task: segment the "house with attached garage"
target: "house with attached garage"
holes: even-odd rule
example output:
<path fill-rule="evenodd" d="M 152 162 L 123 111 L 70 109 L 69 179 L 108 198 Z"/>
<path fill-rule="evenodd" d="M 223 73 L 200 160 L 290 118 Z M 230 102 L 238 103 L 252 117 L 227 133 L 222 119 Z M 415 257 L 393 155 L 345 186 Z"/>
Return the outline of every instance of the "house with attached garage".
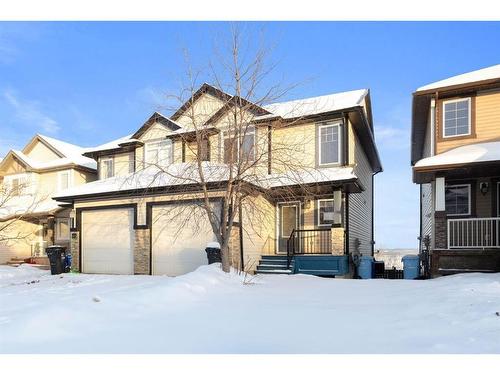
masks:
<path fill-rule="evenodd" d="M 56 244 L 69 247 L 71 220 L 70 214 L 71 208 L 62 207 L 50 197 L 68 188 L 96 180 L 96 163 L 93 159 L 83 156 L 85 149 L 44 135 L 35 135 L 22 150 L 10 150 L 0 163 L 0 264 L 11 262 L 20 262 L 28 258 L 35 260 L 47 259 L 44 251 L 46 246 Z"/>
<path fill-rule="evenodd" d="M 413 181 L 420 185 L 420 233 L 421 249 L 430 248 L 430 269 L 433 276 L 469 271 L 500 271 L 500 64 L 490 67 L 452 77 L 421 87 L 413 93 L 411 162 L 413 166 Z"/>
<path fill-rule="evenodd" d="M 252 196 L 238 213 L 230 243 L 231 263 L 250 272 L 285 273 L 301 272 L 318 275 L 347 276 L 351 273 L 350 253 L 372 255 L 374 246 L 373 227 L 373 195 L 374 177 L 382 168 L 375 143 L 369 90 L 363 89 L 286 102 L 258 105 L 234 96 L 208 84 L 204 84 L 170 117 L 155 113 L 132 134 L 86 151 L 84 155 L 94 159 L 98 166 L 98 180 L 66 190 L 53 197 L 71 206 L 76 220 L 72 229 L 71 249 L 75 268 L 85 273 L 180 275 L 207 263 L 205 246 L 215 238 L 205 211 L 198 209 L 202 197 L 199 173 L 194 173 L 193 166 L 202 171 L 211 203 L 216 207 L 224 203 L 224 190 L 232 170 L 226 165 L 237 156 L 252 163 L 252 173 L 242 177 Z M 235 106 L 245 113 L 247 126 L 244 134 L 236 134 L 237 143 L 230 143 L 230 112 Z M 193 116 L 197 119 L 198 127 L 192 125 Z"/>

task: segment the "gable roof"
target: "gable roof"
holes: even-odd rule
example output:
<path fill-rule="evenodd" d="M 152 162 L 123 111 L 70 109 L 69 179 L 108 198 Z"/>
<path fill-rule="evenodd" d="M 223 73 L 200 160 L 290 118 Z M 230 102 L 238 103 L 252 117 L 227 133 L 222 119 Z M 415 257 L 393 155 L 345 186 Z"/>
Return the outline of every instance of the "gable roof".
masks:
<path fill-rule="evenodd" d="M 96 161 L 82 155 L 87 149 L 63 141 L 40 134 L 36 134 L 21 151 L 19 150 L 10 150 L 6 157 L 0 162 L 0 169 L 7 163 L 8 156 L 14 156 L 29 168 L 36 170 L 41 170 L 61 167 L 66 166 L 78 166 L 90 169 L 96 170 Z M 27 151 L 32 144 L 37 141 L 41 142 L 53 151 L 60 158 L 48 161 L 40 161 L 33 158 L 26 154 Z"/>
<path fill-rule="evenodd" d="M 452 88 L 460 85 L 475 84 L 480 82 L 494 80 L 492 81 L 498 80 L 500 83 L 500 64 L 495 65 L 481 69 L 450 77 L 439 81 L 428 84 L 417 89 L 415 93 L 443 88 Z"/>
<path fill-rule="evenodd" d="M 203 83 L 199 89 L 173 114 L 169 117 L 175 122 L 196 100 L 204 94 L 207 93 L 226 102 L 230 100 L 232 96 L 213 86 L 207 83 Z"/>
<path fill-rule="evenodd" d="M 337 111 L 343 109 L 347 109 L 363 105 L 363 101 L 369 93 L 369 89 L 362 89 L 358 90 L 355 90 L 308 98 L 275 103 L 263 107 L 269 112 L 284 119 L 290 119 Z"/>
<path fill-rule="evenodd" d="M 163 125 L 173 131 L 180 129 L 182 126 L 171 119 L 165 116 L 158 112 L 154 112 L 150 117 L 130 138 L 137 139 L 141 137 L 148 129 L 156 123 L 159 123 Z"/>

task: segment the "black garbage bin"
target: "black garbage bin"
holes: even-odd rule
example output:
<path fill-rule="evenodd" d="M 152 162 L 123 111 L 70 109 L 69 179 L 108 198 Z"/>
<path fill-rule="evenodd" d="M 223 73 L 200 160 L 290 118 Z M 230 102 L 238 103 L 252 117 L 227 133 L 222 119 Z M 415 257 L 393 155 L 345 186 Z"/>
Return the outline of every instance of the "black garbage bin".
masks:
<path fill-rule="evenodd" d="M 46 253 L 49 259 L 51 274 L 54 275 L 60 274 L 65 271 L 65 262 L 63 258 L 65 253 L 65 247 L 56 245 L 46 247 Z"/>
<path fill-rule="evenodd" d="M 205 250 L 207 254 L 208 262 L 208 264 L 216 263 L 220 263 L 222 262 L 221 257 L 221 252 L 220 247 L 216 246 L 212 243 L 208 244 Z"/>

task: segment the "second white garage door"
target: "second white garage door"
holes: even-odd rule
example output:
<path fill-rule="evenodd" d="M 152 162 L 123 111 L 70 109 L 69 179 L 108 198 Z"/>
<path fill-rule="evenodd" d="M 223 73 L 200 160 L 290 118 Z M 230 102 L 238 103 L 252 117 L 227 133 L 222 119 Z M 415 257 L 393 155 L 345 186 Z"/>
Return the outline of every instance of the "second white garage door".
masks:
<path fill-rule="evenodd" d="M 178 204 L 172 205 L 154 207 L 152 213 L 152 256 L 153 274 L 158 275 L 178 276 L 193 271 L 201 265 L 207 265 L 207 259 L 205 249 L 208 242 L 215 241 L 215 236 L 205 212 L 200 208 L 192 204 Z"/>
<path fill-rule="evenodd" d="M 82 271 L 86 273 L 121 274 L 133 274 L 134 271 L 133 266 L 133 209 L 103 209 L 103 210 L 82 211 L 81 223 Z"/>

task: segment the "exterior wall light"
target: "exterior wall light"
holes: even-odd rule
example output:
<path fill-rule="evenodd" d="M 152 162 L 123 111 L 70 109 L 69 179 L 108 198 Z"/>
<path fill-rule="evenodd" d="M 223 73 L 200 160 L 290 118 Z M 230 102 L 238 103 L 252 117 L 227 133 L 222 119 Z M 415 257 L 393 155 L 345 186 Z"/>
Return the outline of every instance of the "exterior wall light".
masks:
<path fill-rule="evenodd" d="M 486 195 L 488 193 L 489 189 L 489 184 L 486 182 L 481 182 L 480 185 L 480 192 L 484 195 Z"/>

